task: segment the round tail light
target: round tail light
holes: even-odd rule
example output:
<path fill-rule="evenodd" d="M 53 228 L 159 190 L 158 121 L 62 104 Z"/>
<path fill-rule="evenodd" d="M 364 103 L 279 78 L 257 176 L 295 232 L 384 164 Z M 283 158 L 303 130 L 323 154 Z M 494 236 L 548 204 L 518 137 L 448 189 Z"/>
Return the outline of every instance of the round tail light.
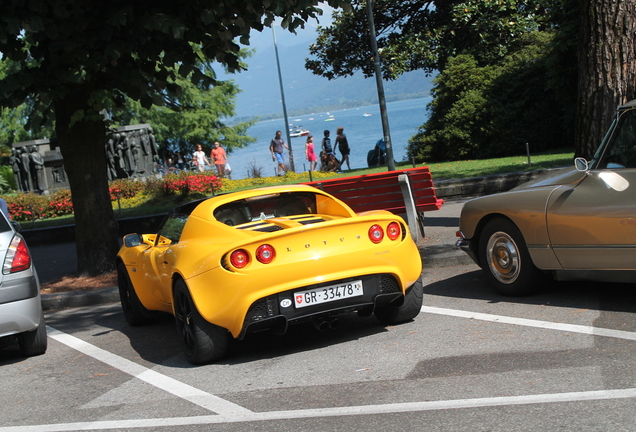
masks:
<path fill-rule="evenodd" d="M 375 244 L 379 243 L 383 240 L 384 236 L 384 232 L 381 226 L 376 224 L 372 225 L 374 226 L 371 226 L 368 232 L 369 239 Z"/>
<path fill-rule="evenodd" d="M 258 247 L 256 253 L 256 257 L 258 261 L 264 264 L 268 264 L 272 262 L 276 255 L 275 249 L 269 244 L 265 244 Z"/>
<path fill-rule="evenodd" d="M 249 255 L 247 251 L 243 249 L 239 249 L 232 252 L 230 256 L 230 262 L 235 268 L 242 269 L 248 264 L 250 260 Z"/>
<path fill-rule="evenodd" d="M 392 222 L 388 225 L 387 230 L 387 235 L 389 239 L 393 241 L 397 239 L 401 236 L 401 230 L 400 225 L 396 222 Z"/>

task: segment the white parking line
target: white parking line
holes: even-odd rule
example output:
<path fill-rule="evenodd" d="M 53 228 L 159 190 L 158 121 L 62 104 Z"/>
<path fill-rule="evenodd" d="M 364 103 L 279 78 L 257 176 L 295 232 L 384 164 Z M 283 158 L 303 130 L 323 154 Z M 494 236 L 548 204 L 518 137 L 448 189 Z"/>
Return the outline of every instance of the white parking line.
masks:
<path fill-rule="evenodd" d="M 521 396 L 483 398 L 376 405 L 344 407 L 288 411 L 278 411 L 240 415 L 230 417 L 222 416 L 175 417 L 167 418 L 112 421 L 104 421 L 27 426 L 7 427 L 0 427 L 0 432 L 51 432 L 143 428 L 232 423 L 260 421 L 272 421 L 345 416 L 409 413 L 438 410 L 536 404 L 589 401 L 632 398 L 636 397 L 636 388 L 629 389 L 564 393 Z"/>
<path fill-rule="evenodd" d="M 257 413 L 185 384 L 94 346 L 75 337 L 49 327 L 48 331 L 50 337 L 68 346 L 155 386 L 212 411 L 220 415 L 108 421 L 84 422 L 57 424 L 7 427 L 0 427 L 0 432 L 46 432 L 144 428 L 231 423 L 328 417 L 420 412 L 425 411 L 503 406 L 636 398 L 636 388 L 578 392 L 434 401 L 329 408 L 287 411 L 277 411 Z M 421 311 L 426 313 L 538 328 L 631 340 L 636 340 L 636 333 L 585 326 L 503 316 L 443 308 L 424 306 Z"/>
<path fill-rule="evenodd" d="M 48 336 L 72 348 L 137 378 L 147 383 L 216 413 L 222 416 L 233 416 L 252 413 L 249 410 L 169 377 L 90 344 L 80 339 L 47 326 Z"/>
<path fill-rule="evenodd" d="M 451 309 L 425 306 L 420 310 L 426 313 L 443 315 L 501 323 L 561 331 L 622 339 L 631 340 L 636 340 L 636 333 L 595 327 L 536 320 L 503 316 Z"/>

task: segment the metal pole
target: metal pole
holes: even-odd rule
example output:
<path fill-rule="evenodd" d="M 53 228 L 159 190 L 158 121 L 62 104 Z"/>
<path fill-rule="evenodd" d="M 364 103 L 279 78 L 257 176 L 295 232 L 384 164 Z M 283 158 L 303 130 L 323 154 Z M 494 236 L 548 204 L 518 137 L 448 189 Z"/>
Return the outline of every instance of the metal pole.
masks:
<path fill-rule="evenodd" d="M 289 156 L 290 168 L 292 172 L 295 172 L 293 155 L 290 132 L 289 131 L 289 122 L 287 114 L 284 92 L 283 83 L 278 51 L 277 46 L 277 42 L 275 32 L 274 25 L 272 25 L 272 29 L 274 44 L 276 60 L 278 71 L 279 80 L 282 103 L 285 126 L 284 130 L 286 135 L 287 141 L 289 148 Z"/>
<path fill-rule="evenodd" d="M 367 9 L 369 25 L 371 48 L 373 54 L 378 96 L 385 144 L 388 162 L 388 167 L 389 171 L 395 170 L 395 166 L 390 135 L 390 131 L 388 119 L 388 115 L 386 109 L 386 103 L 381 72 L 380 59 L 377 46 L 376 34 L 375 30 L 373 14 L 373 7 L 372 0 L 367 0 Z"/>

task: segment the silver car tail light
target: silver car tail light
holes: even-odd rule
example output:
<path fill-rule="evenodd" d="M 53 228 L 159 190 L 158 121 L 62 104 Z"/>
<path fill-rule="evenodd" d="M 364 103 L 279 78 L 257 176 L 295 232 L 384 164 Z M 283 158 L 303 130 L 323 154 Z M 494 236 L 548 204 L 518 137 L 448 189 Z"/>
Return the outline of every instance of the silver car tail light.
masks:
<path fill-rule="evenodd" d="M 31 265 L 31 257 L 25 241 L 20 236 L 14 236 L 7 250 L 7 253 L 4 261 L 2 273 L 5 274 L 10 274 L 28 269 Z"/>

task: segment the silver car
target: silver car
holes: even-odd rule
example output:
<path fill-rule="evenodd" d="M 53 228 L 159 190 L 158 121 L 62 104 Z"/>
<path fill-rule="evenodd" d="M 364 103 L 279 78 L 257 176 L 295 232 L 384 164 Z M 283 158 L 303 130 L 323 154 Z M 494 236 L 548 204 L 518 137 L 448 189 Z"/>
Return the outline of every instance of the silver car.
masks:
<path fill-rule="evenodd" d="M 636 100 L 618 108 L 616 117 L 593 159 L 589 162 L 581 158 L 575 159 L 575 166 L 525 184 L 506 192 L 469 200 L 462 209 L 457 246 L 469 254 L 482 269 L 486 278 L 499 293 L 506 295 L 527 295 L 540 288 L 544 277 L 550 276 L 557 280 L 585 280 L 636 283 Z"/>
<path fill-rule="evenodd" d="M 33 356 L 45 353 L 47 346 L 47 340 L 46 327 L 41 302 L 39 280 L 31 256 L 24 239 L 19 233 L 19 225 L 10 222 L 4 212 L 0 212 L 0 255 L 3 259 L 0 277 L 0 346 L 5 346 L 11 343 L 13 339 L 17 339 L 22 356 Z"/>

